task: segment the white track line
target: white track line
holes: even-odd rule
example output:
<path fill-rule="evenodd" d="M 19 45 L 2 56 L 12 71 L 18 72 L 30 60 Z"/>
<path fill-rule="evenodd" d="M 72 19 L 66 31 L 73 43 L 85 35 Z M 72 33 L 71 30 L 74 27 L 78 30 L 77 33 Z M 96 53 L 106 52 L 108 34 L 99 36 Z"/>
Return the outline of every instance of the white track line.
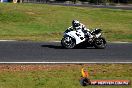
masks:
<path fill-rule="evenodd" d="M 0 40 L 2 42 L 14 41 L 17 41 L 15 40 Z"/>
<path fill-rule="evenodd" d="M 132 64 L 132 62 L 0 62 L 0 64 Z"/>
<path fill-rule="evenodd" d="M 132 43 L 130 42 L 125 42 L 118 41 L 114 42 L 109 42 L 112 43 Z"/>

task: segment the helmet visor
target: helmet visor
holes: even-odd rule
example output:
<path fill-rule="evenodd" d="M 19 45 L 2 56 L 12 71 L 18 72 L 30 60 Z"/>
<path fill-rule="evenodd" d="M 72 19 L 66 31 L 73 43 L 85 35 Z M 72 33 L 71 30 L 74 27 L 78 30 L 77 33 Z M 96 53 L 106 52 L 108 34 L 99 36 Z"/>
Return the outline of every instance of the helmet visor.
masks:
<path fill-rule="evenodd" d="M 77 27 L 81 25 L 79 23 L 75 23 L 74 22 L 73 27 Z"/>

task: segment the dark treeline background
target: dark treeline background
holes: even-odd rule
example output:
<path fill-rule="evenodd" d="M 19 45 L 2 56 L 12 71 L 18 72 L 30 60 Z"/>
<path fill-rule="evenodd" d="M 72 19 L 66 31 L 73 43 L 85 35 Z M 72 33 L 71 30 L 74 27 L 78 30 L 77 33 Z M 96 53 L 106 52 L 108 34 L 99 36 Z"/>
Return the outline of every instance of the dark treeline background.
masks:
<path fill-rule="evenodd" d="M 93 3 L 132 3 L 132 0 L 54 0 L 57 1 L 61 2 L 66 1 L 70 1 L 75 2 L 79 1 Z"/>
<path fill-rule="evenodd" d="M 120 4 L 118 3 L 123 4 L 132 4 L 132 0 L 19 0 L 17 1 L 25 2 L 38 3 L 63 3 L 72 4 L 81 3 L 85 4 L 83 3 L 88 4 L 92 4 L 101 5 L 99 4 L 111 5 L 109 4 L 113 5 L 117 3 Z M 10 0 L 12 1 L 14 0 Z"/>

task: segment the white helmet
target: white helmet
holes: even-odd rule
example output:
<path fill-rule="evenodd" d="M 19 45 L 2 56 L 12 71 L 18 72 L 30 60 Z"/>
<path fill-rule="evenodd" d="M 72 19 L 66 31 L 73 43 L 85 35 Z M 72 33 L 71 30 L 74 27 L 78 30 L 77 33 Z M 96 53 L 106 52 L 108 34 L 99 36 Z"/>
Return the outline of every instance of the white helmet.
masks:
<path fill-rule="evenodd" d="M 80 26 L 80 22 L 77 20 L 73 20 L 72 23 L 73 28 L 79 27 Z"/>

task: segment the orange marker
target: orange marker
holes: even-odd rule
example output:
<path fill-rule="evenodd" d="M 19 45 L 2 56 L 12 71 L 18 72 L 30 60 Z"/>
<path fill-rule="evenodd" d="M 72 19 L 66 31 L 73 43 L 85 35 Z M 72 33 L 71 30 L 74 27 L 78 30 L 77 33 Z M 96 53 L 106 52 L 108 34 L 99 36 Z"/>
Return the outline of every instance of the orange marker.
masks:
<path fill-rule="evenodd" d="M 82 67 L 81 73 L 82 71 L 82 77 L 87 78 L 89 78 L 89 74 L 87 70 L 83 68 Z"/>

